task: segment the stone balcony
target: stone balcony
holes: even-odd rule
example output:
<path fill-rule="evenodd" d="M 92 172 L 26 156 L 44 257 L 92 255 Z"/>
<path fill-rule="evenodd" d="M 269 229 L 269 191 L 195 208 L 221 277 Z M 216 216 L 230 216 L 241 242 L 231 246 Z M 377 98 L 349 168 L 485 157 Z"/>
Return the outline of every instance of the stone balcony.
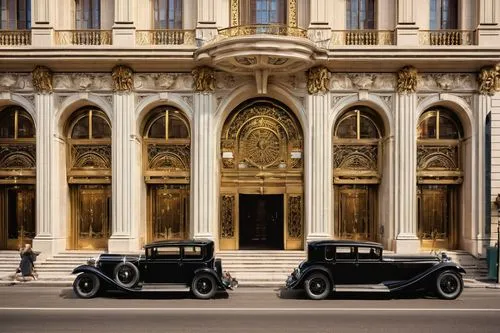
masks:
<path fill-rule="evenodd" d="M 419 45 L 442 46 L 467 46 L 474 45 L 474 31 L 468 30 L 419 30 Z"/>
<path fill-rule="evenodd" d="M 55 32 L 55 45 L 80 45 L 84 46 L 95 45 L 112 45 L 112 30 L 60 30 Z"/>
<path fill-rule="evenodd" d="M 31 45 L 31 30 L 0 30 L 0 46 L 24 46 Z"/>
<path fill-rule="evenodd" d="M 330 47 L 345 45 L 367 45 L 371 46 L 380 45 L 395 45 L 394 31 L 386 30 L 332 30 L 332 35 L 330 43 Z"/>
<path fill-rule="evenodd" d="M 182 45 L 195 46 L 195 30 L 183 30 L 165 29 L 160 30 L 140 30 L 136 31 L 136 45 L 139 46 L 167 45 Z"/>

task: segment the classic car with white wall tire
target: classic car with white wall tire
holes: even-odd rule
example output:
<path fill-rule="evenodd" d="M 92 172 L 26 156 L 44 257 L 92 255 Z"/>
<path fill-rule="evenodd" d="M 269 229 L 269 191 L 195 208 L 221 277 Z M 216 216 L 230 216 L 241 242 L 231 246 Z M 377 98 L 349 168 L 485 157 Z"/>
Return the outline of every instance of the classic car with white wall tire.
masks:
<path fill-rule="evenodd" d="M 93 298 L 101 291 L 108 290 L 119 290 L 127 292 L 155 292 L 178 291 L 191 291 L 196 298 L 207 299 L 214 297 L 217 291 L 235 288 L 238 282 L 227 272 L 222 272 L 222 261 L 214 257 L 214 242 L 210 240 L 183 240 L 181 241 L 158 241 L 144 246 L 145 253 L 136 255 L 122 254 L 101 254 L 97 258 L 89 260 L 88 264 L 77 267 L 73 270 L 73 274 L 78 274 L 73 284 L 73 289 L 76 295 L 82 298 Z"/>
<path fill-rule="evenodd" d="M 289 289 L 304 289 L 308 297 L 315 300 L 325 299 L 333 292 L 374 292 L 387 293 L 410 292 L 429 292 L 440 298 L 451 300 L 459 297 L 463 289 L 463 275 L 465 270 L 443 253 L 439 256 L 429 255 L 417 256 L 383 255 L 383 245 L 371 242 L 326 240 L 308 243 L 308 258 L 299 264 L 288 278 L 285 285 Z"/>

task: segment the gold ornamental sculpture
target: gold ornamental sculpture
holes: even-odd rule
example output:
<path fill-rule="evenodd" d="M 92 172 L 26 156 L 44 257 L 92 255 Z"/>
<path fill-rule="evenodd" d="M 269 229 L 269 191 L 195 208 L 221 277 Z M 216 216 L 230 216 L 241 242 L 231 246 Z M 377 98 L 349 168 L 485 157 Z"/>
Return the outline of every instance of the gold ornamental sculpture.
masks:
<path fill-rule="evenodd" d="M 309 94 L 324 93 L 328 90 L 329 81 L 330 77 L 330 73 L 326 67 L 322 66 L 317 66 L 319 67 L 314 67 L 308 70 L 307 75 L 308 79 L 307 86 Z"/>
<path fill-rule="evenodd" d="M 500 63 L 495 66 L 486 66 L 481 69 L 478 76 L 479 86 L 479 91 L 481 94 L 494 95 L 496 91 L 500 91 Z"/>
<path fill-rule="evenodd" d="M 397 86 L 397 90 L 399 94 L 415 93 L 416 91 L 418 80 L 418 72 L 416 68 L 412 66 L 404 66 L 398 73 Z"/>
<path fill-rule="evenodd" d="M 198 67 L 193 69 L 192 73 L 194 81 L 194 85 L 195 91 L 200 92 L 211 92 L 215 90 L 215 72 L 212 68 L 208 67 Z"/>
<path fill-rule="evenodd" d="M 129 67 L 122 65 L 117 65 L 112 69 L 113 91 L 118 92 L 131 92 L 133 88 L 133 71 Z"/>
<path fill-rule="evenodd" d="M 52 80 L 53 76 L 51 70 L 44 66 L 37 66 L 32 73 L 32 83 L 35 91 L 39 93 L 50 93 L 53 91 Z"/>

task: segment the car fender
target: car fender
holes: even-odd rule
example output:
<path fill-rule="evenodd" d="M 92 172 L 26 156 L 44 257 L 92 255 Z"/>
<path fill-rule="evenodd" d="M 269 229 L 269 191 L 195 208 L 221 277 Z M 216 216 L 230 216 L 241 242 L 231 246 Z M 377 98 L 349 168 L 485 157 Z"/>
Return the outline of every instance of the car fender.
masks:
<path fill-rule="evenodd" d="M 204 267 L 206 268 L 200 268 L 194 271 L 194 276 L 195 276 L 202 273 L 206 273 L 212 275 L 215 279 L 219 288 L 226 289 L 226 288 L 222 282 L 221 278 L 218 275 L 213 269 L 208 268 Z"/>
<path fill-rule="evenodd" d="M 320 265 L 313 265 L 304 269 L 304 271 L 300 272 L 300 276 L 298 279 L 294 284 L 292 288 L 294 288 L 302 285 L 308 275 L 312 274 L 314 272 L 320 272 L 324 274 L 328 277 L 330 282 L 333 288 L 333 283 L 334 283 L 332 274 L 331 273 L 328 269 Z"/>
<path fill-rule="evenodd" d="M 442 262 L 430 268 L 426 271 L 410 279 L 405 281 L 401 281 L 391 284 L 385 284 L 391 291 L 401 291 L 406 289 L 410 289 L 415 286 L 423 282 L 426 282 L 435 277 L 436 273 L 448 269 L 456 271 L 461 274 L 465 274 L 465 269 L 453 262 Z"/>
<path fill-rule="evenodd" d="M 100 270 L 93 266 L 87 265 L 81 265 L 72 270 L 72 274 L 87 273 L 93 274 L 97 276 L 101 281 L 113 286 L 114 286 L 119 289 L 125 291 L 131 291 L 131 292 L 135 291 L 135 290 L 118 285 L 115 281 L 107 276 L 102 272 Z"/>

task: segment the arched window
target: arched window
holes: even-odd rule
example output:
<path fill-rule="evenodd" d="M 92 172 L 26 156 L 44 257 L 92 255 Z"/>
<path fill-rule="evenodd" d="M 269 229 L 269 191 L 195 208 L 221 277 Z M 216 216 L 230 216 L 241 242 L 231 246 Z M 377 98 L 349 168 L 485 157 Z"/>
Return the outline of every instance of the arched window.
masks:
<path fill-rule="evenodd" d="M 382 128 L 379 120 L 370 109 L 363 107 L 357 107 L 345 113 L 338 122 L 334 132 L 334 136 L 339 139 L 377 139 L 381 138 L 383 134 L 379 128 Z"/>
<path fill-rule="evenodd" d="M 31 138 L 35 138 L 35 128 L 30 115 L 22 109 L 17 107 L 11 107 L 6 110 L 0 112 L 0 139 L 10 139 Z"/>
<path fill-rule="evenodd" d="M 75 28 L 79 30 L 92 29 L 100 29 L 101 25 L 101 18 L 100 20 L 101 12 L 101 0 L 75 0 Z"/>
<path fill-rule="evenodd" d="M 240 22 L 242 25 L 261 24 L 286 24 L 287 12 L 287 1 L 283 0 L 240 0 Z"/>
<path fill-rule="evenodd" d="M 106 116 L 102 111 L 93 109 L 84 110 L 80 115 L 76 116 L 71 126 L 70 133 L 70 139 L 86 139 L 90 140 L 95 139 L 111 138 L 111 128 Z"/>
<path fill-rule="evenodd" d="M 347 0 L 346 7 L 346 29 L 351 30 L 375 29 L 375 0 Z"/>
<path fill-rule="evenodd" d="M 458 29 L 458 0 L 430 0 L 430 30 L 451 29 Z"/>
<path fill-rule="evenodd" d="M 154 29 L 182 29 L 183 21 L 182 22 L 183 11 L 182 0 L 154 0 Z"/>
<path fill-rule="evenodd" d="M 146 138 L 170 140 L 173 139 L 190 139 L 189 125 L 187 121 L 180 111 L 177 110 L 170 107 L 161 107 L 156 110 L 150 118 L 146 126 L 144 135 Z"/>
<path fill-rule="evenodd" d="M 461 127 L 460 122 L 455 115 L 455 114 L 446 109 L 437 109 L 435 110 L 430 110 L 425 112 L 420 118 L 417 131 L 417 135 L 418 139 L 460 139 L 463 135 L 463 131 Z"/>
<path fill-rule="evenodd" d="M 22 30 L 31 29 L 31 0 L 0 0 L 0 29 L 7 30 Z"/>

